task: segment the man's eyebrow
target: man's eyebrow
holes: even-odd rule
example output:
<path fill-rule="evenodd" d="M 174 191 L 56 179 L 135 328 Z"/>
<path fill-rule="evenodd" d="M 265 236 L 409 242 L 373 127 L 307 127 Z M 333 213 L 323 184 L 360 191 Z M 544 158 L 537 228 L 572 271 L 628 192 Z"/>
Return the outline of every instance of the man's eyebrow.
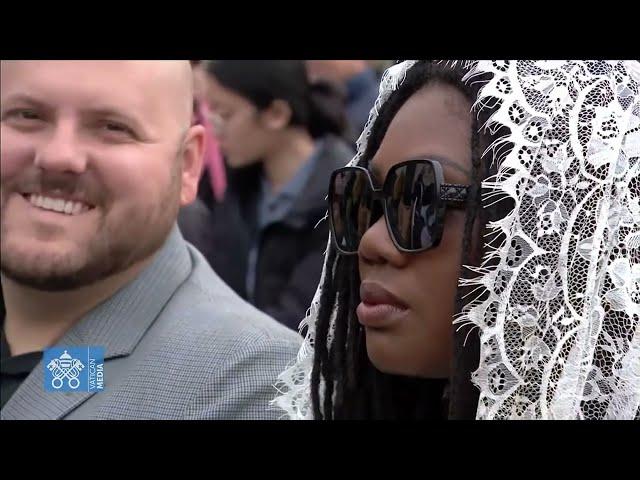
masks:
<path fill-rule="evenodd" d="M 25 103 L 30 105 L 36 107 L 44 109 L 52 109 L 45 102 L 37 98 L 27 94 L 21 93 L 11 95 L 4 99 L 2 103 L 4 104 L 13 103 Z"/>
<path fill-rule="evenodd" d="M 133 115 L 114 107 L 108 106 L 98 106 L 94 107 L 89 107 L 81 109 L 81 114 L 96 117 L 111 117 L 130 124 L 134 127 L 139 129 L 144 130 L 142 123 Z M 12 95 L 3 100 L 3 104 L 16 103 L 22 103 L 45 110 L 52 110 L 53 108 L 44 101 L 28 94 L 20 93 L 18 94 Z"/>
<path fill-rule="evenodd" d="M 93 116 L 98 117 L 108 117 L 121 120 L 133 124 L 134 127 L 142 128 L 141 122 L 133 115 L 113 107 L 105 106 L 100 106 L 96 107 L 91 107 L 83 108 L 81 112 L 85 115 Z"/>
<path fill-rule="evenodd" d="M 153 126 L 139 119 L 135 115 L 115 107 L 107 106 L 92 106 L 82 110 L 81 114 L 89 117 L 110 119 L 111 120 L 122 122 L 134 130 L 138 136 L 140 141 L 145 142 L 152 141 L 158 133 L 154 133 Z"/>

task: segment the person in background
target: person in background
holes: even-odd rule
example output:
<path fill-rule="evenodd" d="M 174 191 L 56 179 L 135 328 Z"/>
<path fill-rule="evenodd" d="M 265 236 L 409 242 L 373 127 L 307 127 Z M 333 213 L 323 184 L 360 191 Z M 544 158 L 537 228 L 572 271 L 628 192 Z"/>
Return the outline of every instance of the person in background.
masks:
<path fill-rule="evenodd" d="M 245 284 L 241 292 L 250 302 L 292 329 L 297 329 L 313 296 L 322 269 L 322 255 L 326 248 L 327 222 L 319 223 L 326 215 L 326 185 L 332 170 L 346 164 L 353 156 L 353 150 L 341 136 L 346 124 L 343 98 L 328 83 L 309 83 L 303 61 L 230 60 L 211 62 L 207 68 L 207 94 L 221 148 L 230 169 L 227 193 L 239 206 L 244 224 L 242 231 L 226 230 L 234 238 L 249 238 L 249 248 L 241 255 L 231 260 L 244 274 Z"/>
<path fill-rule="evenodd" d="M 241 291 L 244 287 L 244 269 L 237 266 L 246 264 L 243 254 L 248 250 L 248 237 L 243 234 L 241 214 L 236 202 L 226 200 L 227 176 L 226 166 L 211 121 L 211 112 L 205 98 L 206 88 L 206 74 L 204 70 L 204 61 L 190 61 L 192 67 L 194 88 L 193 117 L 193 125 L 203 125 L 205 137 L 205 146 L 202 172 L 198 186 L 198 195 L 194 202 L 181 208 L 178 217 L 178 224 L 185 239 L 199 250 L 216 273 L 235 291 Z M 237 232 L 235 236 L 228 235 L 227 230 Z"/>
<path fill-rule="evenodd" d="M 227 181 L 227 172 L 217 138 L 210 120 L 211 114 L 209 107 L 205 99 L 206 79 L 206 74 L 204 70 L 204 62 L 200 60 L 190 61 L 193 70 L 194 86 L 194 123 L 201 125 L 205 128 L 205 147 L 202 176 L 198 191 L 198 196 L 208 208 L 213 208 L 215 204 L 223 202 Z"/>
<path fill-rule="evenodd" d="M 349 125 L 346 137 L 355 143 L 367 123 L 370 111 L 373 106 L 378 95 L 379 85 L 379 76 L 371 64 L 365 60 L 306 60 L 307 68 L 309 77 L 311 81 L 323 80 L 332 82 L 341 86 L 346 92 L 346 109 Z"/>

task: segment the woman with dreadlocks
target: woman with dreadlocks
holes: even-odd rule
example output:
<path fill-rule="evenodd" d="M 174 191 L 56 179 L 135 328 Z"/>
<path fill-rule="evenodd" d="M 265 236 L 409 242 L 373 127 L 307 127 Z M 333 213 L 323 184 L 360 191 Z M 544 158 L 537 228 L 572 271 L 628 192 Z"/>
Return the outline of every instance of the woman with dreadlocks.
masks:
<path fill-rule="evenodd" d="M 382 81 L 379 96 L 352 163 L 332 174 L 329 191 L 330 240 L 323 277 L 308 317 L 300 325 L 307 335 L 296 365 L 281 374 L 282 395 L 275 402 L 293 418 L 340 419 L 455 418 L 638 418 L 640 407 L 640 106 L 638 62 L 447 62 L 405 61 L 389 69 Z"/>

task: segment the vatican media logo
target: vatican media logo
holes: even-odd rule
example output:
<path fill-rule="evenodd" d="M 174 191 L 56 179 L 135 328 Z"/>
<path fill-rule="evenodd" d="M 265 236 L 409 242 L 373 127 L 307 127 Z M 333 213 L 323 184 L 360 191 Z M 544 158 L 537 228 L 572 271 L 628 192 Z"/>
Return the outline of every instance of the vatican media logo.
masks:
<path fill-rule="evenodd" d="M 57 347 L 44 350 L 44 367 L 45 371 L 44 388 L 50 392 L 98 392 L 104 390 L 104 347 L 88 346 L 90 347 Z"/>

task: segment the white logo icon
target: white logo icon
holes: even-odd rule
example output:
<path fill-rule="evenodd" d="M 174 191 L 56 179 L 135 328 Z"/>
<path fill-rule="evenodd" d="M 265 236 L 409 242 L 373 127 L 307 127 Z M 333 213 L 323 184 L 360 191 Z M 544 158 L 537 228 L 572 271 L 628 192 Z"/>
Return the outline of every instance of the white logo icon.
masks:
<path fill-rule="evenodd" d="M 66 349 L 63 354 L 58 358 L 55 358 L 46 366 L 52 373 L 54 377 L 51 383 L 54 389 L 60 389 L 63 385 L 65 377 L 68 381 L 68 386 L 72 389 L 77 389 L 80 384 L 80 380 L 77 378 L 85 367 L 83 363 L 77 359 L 73 359 L 68 353 Z"/>

